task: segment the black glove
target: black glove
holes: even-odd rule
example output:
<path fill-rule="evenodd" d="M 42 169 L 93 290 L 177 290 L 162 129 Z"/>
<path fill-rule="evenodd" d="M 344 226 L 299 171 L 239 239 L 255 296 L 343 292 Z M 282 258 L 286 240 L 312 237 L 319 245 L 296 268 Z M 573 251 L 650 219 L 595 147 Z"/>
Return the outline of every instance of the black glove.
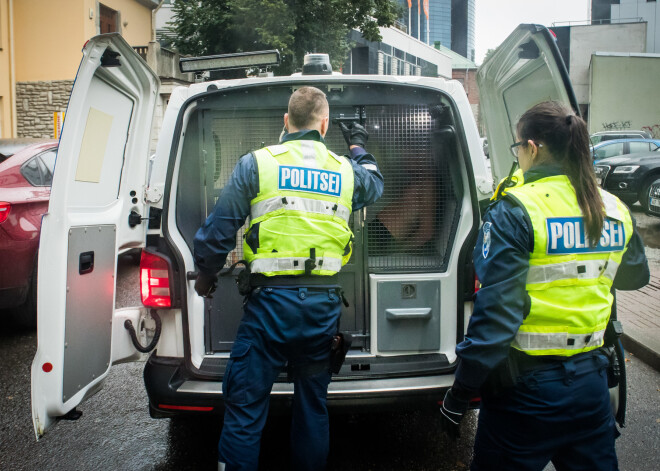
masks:
<path fill-rule="evenodd" d="M 367 131 L 364 127 L 357 123 L 352 123 L 350 128 L 342 122 L 339 122 L 339 126 L 343 134 L 344 138 L 347 143 L 349 147 L 353 145 L 359 146 L 365 148 L 367 140 L 369 136 Z"/>
<path fill-rule="evenodd" d="M 212 294 L 216 289 L 217 276 L 213 275 L 207 275 L 203 273 L 199 272 L 194 286 L 195 290 L 199 296 L 210 298 Z"/>
<path fill-rule="evenodd" d="M 459 426 L 468 408 L 469 402 L 470 401 L 457 398 L 455 394 L 452 393 L 452 389 L 449 389 L 446 394 L 441 409 L 441 417 L 440 426 L 441 430 L 447 434 L 451 439 L 456 440 L 460 435 Z"/>

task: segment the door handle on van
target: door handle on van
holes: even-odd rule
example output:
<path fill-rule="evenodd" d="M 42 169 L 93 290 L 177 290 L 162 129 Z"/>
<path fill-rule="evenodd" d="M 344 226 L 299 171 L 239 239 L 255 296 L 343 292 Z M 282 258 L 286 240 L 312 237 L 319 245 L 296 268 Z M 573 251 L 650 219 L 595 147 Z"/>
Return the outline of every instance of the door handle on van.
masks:
<path fill-rule="evenodd" d="M 94 268 L 94 251 L 84 252 L 79 255 L 79 274 L 82 275 L 92 272 Z"/>
<path fill-rule="evenodd" d="M 412 308 L 404 309 L 398 308 L 400 309 L 388 309 L 385 311 L 386 315 L 386 319 L 391 320 L 397 320 L 420 319 L 430 319 L 432 310 L 431 308 Z"/>

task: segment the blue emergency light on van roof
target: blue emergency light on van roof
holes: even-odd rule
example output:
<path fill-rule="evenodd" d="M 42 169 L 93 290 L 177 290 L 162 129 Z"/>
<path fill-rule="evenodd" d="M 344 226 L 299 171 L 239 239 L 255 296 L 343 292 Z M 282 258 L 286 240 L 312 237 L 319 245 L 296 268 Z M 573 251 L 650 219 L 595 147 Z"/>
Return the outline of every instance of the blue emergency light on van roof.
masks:
<path fill-rule="evenodd" d="M 179 62 L 180 71 L 184 73 L 189 72 L 200 72 L 214 70 L 224 70 L 271 66 L 279 65 L 281 57 L 278 50 L 267 50 L 250 52 L 225 54 L 197 57 L 181 58 Z"/>

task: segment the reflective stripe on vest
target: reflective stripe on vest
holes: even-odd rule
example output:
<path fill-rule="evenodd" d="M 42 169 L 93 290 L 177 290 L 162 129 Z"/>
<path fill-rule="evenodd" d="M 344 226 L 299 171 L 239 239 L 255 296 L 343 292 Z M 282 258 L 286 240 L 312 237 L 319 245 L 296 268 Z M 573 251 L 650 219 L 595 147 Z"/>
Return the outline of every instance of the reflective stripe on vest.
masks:
<path fill-rule="evenodd" d="M 561 280 L 580 279 L 595 279 L 602 276 L 612 281 L 620 265 L 614 261 L 610 260 L 603 262 L 603 260 L 580 260 L 553 264 L 539 265 L 530 265 L 526 281 L 528 285 L 545 283 L 549 283 Z"/>
<path fill-rule="evenodd" d="M 300 197 L 288 196 L 284 198 L 277 196 L 266 200 L 259 201 L 251 206 L 251 217 L 255 219 L 259 218 L 268 213 L 284 209 L 309 212 L 331 216 L 338 217 L 348 223 L 351 212 L 348 208 L 338 203 L 333 203 L 323 200 L 318 200 Z"/>
<path fill-rule="evenodd" d="M 516 349 L 527 351 L 556 349 L 559 350 L 577 350 L 582 351 L 585 349 L 596 348 L 600 346 L 604 339 L 605 329 L 588 334 L 570 334 L 563 332 L 558 333 L 534 332 L 518 332 L 512 345 Z"/>
<path fill-rule="evenodd" d="M 290 272 L 304 269 L 305 263 L 310 257 L 291 257 L 287 258 L 262 258 L 254 260 L 250 265 L 252 273 L 283 272 Z M 338 272 L 342 266 L 342 260 L 337 258 L 325 257 L 315 259 L 316 267 L 325 271 Z"/>
<path fill-rule="evenodd" d="M 595 247 L 591 244 L 586 233 L 585 223 L 572 186 L 566 175 L 558 175 L 544 178 L 507 190 L 508 196 L 518 201 L 525 209 L 532 223 L 534 246 L 530 255 L 526 289 L 531 301 L 529 314 L 523 320 L 512 346 L 530 355 L 551 355 L 568 356 L 597 348 L 603 343 L 603 333 L 608 321 L 613 300 L 610 290 L 633 229 L 629 212 L 617 198 L 601 190 L 606 216 L 601 237 Z"/>

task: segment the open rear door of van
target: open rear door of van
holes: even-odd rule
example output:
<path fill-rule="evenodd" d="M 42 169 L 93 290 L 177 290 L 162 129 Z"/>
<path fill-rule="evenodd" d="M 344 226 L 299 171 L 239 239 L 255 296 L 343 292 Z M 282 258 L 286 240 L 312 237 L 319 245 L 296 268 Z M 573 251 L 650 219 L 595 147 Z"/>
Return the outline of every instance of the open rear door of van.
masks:
<path fill-rule="evenodd" d="M 493 178 L 496 183 L 508 175 L 514 160 L 508 147 L 516 142 L 516 125 L 523 113 L 536 104 L 548 100 L 559 101 L 579 112 L 576 98 L 564 63 L 560 54 L 553 35 L 544 25 L 524 24 L 517 27 L 497 49 L 484 61 L 477 75 L 477 82 L 479 87 L 481 114 L 485 121 Z"/>
<path fill-rule="evenodd" d="M 144 195 L 148 164 L 151 124 L 159 86 L 159 79 L 118 33 L 93 37 L 83 48 L 83 56 L 70 98 L 56 163 L 48 213 L 43 218 L 38 267 L 38 349 L 32 364 L 32 409 L 35 434 L 39 437 L 60 418 L 66 415 L 85 399 L 101 389 L 103 381 L 113 363 L 137 359 L 138 355 L 123 324 L 127 318 L 137 325 L 142 308 L 115 310 L 116 273 L 117 255 L 126 249 L 144 246 L 146 224 L 128 220 L 132 211 L 145 217 Z"/>

